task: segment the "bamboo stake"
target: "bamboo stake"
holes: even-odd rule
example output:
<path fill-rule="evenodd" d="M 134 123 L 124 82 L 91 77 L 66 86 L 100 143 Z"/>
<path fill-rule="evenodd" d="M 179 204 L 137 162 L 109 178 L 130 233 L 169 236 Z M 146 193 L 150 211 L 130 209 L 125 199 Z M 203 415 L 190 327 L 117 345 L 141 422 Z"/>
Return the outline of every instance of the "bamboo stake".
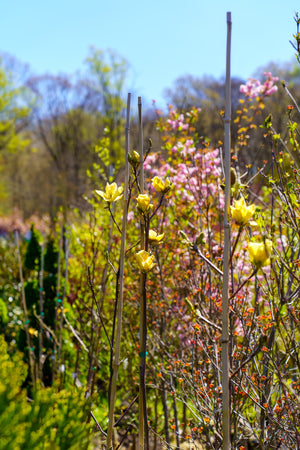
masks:
<path fill-rule="evenodd" d="M 41 247 L 41 263 L 39 277 L 39 284 L 40 306 L 40 316 L 41 320 L 43 320 L 44 314 L 44 308 L 43 310 L 44 304 L 43 286 L 44 268 L 44 245 L 42 242 Z M 39 376 L 41 381 L 42 381 L 43 375 L 43 331 L 44 333 L 42 322 L 40 322 L 39 346 Z"/>
<path fill-rule="evenodd" d="M 123 302 L 124 274 L 125 252 L 126 231 L 128 207 L 128 194 L 129 172 L 129 165 L 128 161 L 129 145 L 130 114 L 131 93 L 128 93 L 127 104 L 127 111 L 126 130 L 125 128 L 126 136 L 125 163 L 124 199 L 123 208 L 122 231 L 120 253 L 119 282 L 119 296 L 117 316 L 116 341 L 116 345 L 114 358 L 113 375 L 111 385 L 109 412 L 109 421 L 108 425 L 106 446 L 107 450 L 112 449 L 112 434 L 114 422 L 114 413 L 116 394 L 118 374 L 120 363 L 120 354 L 121 340 L 122 324 Z"/>
<path fill-rule="evenodd" d="M 147 321 L 146 289 L 146 274 L 141 271 L 140 280 L 140 323 L 139 362 L 140 381 L 139 384 L 139 450 L 148 449 L 149 445 L 147 413 L 146 388 L 145 378 L 146 366 L 146 359 Z M 139 175 L 140 193 L 144 195 L 144 169 L 143 165 L 144 159 L 143 138 L 142 121 L 142 101 L 141 97 L 138 97 L 138 114 L 139 136 L 140 173 Z M 140 225 L 141 249 L 147 251 L 147 236 L 149 231 L 149 216 L 143 215 L 141 218 Z"/>
<path fill-rule="evenodd" d="M 145 376 L 146 368 L 146 357 L 147 353 L 146 349 L 147 331 L 147 321 L 146 298 L 146 274 L 141 272 L 140 285 L 140 329 L 139 362 L 140 360 L 139 367 L 140 376 L 139 389 L 139 450 L 148 449 L 148 430 L 147 413 L 146 390 Z"/>
<path fill-rule="evenodd" d="M 69 250 L 70 252 L 70 236 L 66 237 L 65 260 L 64 285 L 63 289 L 63 293 L 61 299 L 57 299 L 57 301 L 60 300 L 60 314 L 59 319 L 60 317 L 59 326 L 59 342 L 57 359 L 59 366 L 59 371 L 62 373 L 60 374 L 64 375 L 65 372 L 65 367 L 63 363 L 64 360 L 62 354 L 63 335 L 64 321 L 63 317 L 65 297 L 66 297 L 66 290 L 68 278 Z M 65 377 L 63 376 L 62 375 L 62 379 Z"/>
<path fill-rule="evenodd" d="M 20 248 L 19 241 L 19 233 L 16 229 L 15 234 L 16 244 L 19 269 L 20 282 L 21 286 L 21 299 L 24 316 L 24 326 L 26 337 L 26 341 L 28 349 L 30 374 L 33 386 L 35 386 L 36 381 L 35 376 L 35 356 L 31 338 L 29 331 L 29 322 L 28 313 L 25 294 L 24 283 L 22 264 Z"/>
<path fill-rule="evenodd" d="M 143 165 L 144 159 L 143 138 L 142 119 L 142 101 L 141 97 L 138 97 L 138 116 L 139 136 L 139 144 L 140 164 L 140 186 L 141 194 L 144 194 L 144 169 Z"/>
<path fill-rule="evenodd" d="M 227 11 L 227 39 L 226 62 L 226 95 L 225 118 L 225 140 L 224 144 L 225 150 L 225 200 L 224 223 L 224 244 L 223 267 L 222 307 L 222 396 L 223 442 L 222 450 L 231 450 L 230 431 L 230 387 L 229 358 L 229 296 L 228 292 L 229 288 L 229 269 L 230 247 L 230 226 L 228 214 L 230 203 L 230 161 L 231 139 L 230 129 L 231 119 L 231 90 L 230 67 L 231 45 L 231 13 Z"/>
<path fill-rule="evenodd" d="M 54 382 L 56 378 L 57 367 L 58 363 L 57 354 L 58 345 L 59 345 L 57 337 L 58 337 L 58 308 L 60 297 L 60 283 L 61 271 L 62 249 L 63 243 L 64 225 L 62 225 L 61 228 L 60 232 L 59 247 L 58 259 L 57 276 L 56 293 L 55 306 L 55 327 L 54 332 L 56 339 L 54 340 L 53 357 L 54 357 L 53 362 L 53 368 L 52 381 Z"/>
<path fill-rule="evenodd" d="M 144 418 L 143 397 L 144 399 L 143 390 L 143 378 L 142 374 L 143 370 L 143 359 L 140 355 L 139 364 L 140 379 L 139 382 L 139 434 L 138 432 L 139 440 L 139 449 L 142 450 L 144 449 Z M 139 138 L 140 171 L 139 176 L 140 193 L 144 195 L 144 179 L 143 156 L 142 126 L 142 104 L 141 97 L 138 97 L 138 116 Z M 139 350 L 141 355 L 143 351 L 143 344 L 144 340 L 143 331 L 143 290 L 145 286 L 145 274 L 141 273 L 140 278 L 140 335 Z M 141 249 L 145 249 L 145 228 L 144 217 L 141 217 L 140 224 L 140 233 Z"/>

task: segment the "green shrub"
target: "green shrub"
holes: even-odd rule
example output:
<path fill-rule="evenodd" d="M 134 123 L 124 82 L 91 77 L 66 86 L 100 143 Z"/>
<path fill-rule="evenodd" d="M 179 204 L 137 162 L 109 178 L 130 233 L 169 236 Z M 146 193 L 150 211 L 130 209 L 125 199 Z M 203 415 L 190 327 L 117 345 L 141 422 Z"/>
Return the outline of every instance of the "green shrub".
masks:
<path fill-rule="evenodd" d="M 84 398 L 83 392 L 71 389 L 58 391 L 56 387 L 46 388 L 40 387 L 36 389 L 32 399 L 28 399 L 26 391 L 22 386 L 27 374 L 27 368 L 23 361 L 20 352 L 10 356 L 7 350 L 7 345 L 2 336 L 0 337 L 0 448 L 4 450 L 24 450 L 49 449 L 53 450 L 72 449 L 89 449 L 91 425 L 87 423 L 90 409 L 90 405 Z"/>

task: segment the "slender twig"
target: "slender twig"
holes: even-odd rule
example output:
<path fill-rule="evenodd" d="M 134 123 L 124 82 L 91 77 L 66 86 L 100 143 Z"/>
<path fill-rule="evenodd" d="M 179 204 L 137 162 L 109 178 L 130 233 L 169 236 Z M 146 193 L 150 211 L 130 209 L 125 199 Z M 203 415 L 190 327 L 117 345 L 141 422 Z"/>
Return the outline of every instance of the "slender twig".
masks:
<path fill-rule="evenodd" d="M 215 271 L 222 277 L 223 277 L 223 272 L 216 266 L 204 255 L 203 254 L 198 247 L 194 244 L 192 247 L 192 248 L 200 257 L 202 259 Z"/>
<path fill-rule="evenodd" d="M 99 303 L 96 298 L 94 287 L 94 284 L 91 278 L 90 269 L 88 266 L 88 280 L 92 295 L 94 301 L 96 305 L 98 313 L 98 316 L 102 326 L 107 339 L 110 347 L 112 350 L 112 343 L 110 339 L 105 325 L 103 321 L 101 310 Z"/>
<path fill-rule="evenodd" d="M 138 398 L 138 396 L 136 396 L 126 409 L 124 411 L 117 421 L 114 423 L 114 427 L 116 427 L 121 421 L 127 413 L 131 408 Z"/>
<path fill-rule="evenodd" d="M 235 240 L 234 244 L 233 244 L 230 256 L 230 262 L 231 262 L 237 245 L 243 229 L 244 227 L 245 226 L 241 225 L 239 227 L 238 233 Z"/>
<path fill-rule="evenodd" d="M 40 316 L 37 315 L 35 308 L 33 310 L 33 314 L 34 316 L 45 330 L 47 330 L 52 337 L 56 345 L 58 345 L 58 341 L 55 334 L 51 328 L 47 326 Z"/>
<path fill-rule="evenodd" d="M 95 422 L 97 427 L 101 433 L 105 436 L 107 436 L 107 434 L 102 428 L 96 419 L 92 411 L 90 411 L 90 414 L 93 419 Z"/>
<path fill-rule="evenodd" d="M 160 196 L 160 200 L 157 206 L 153 212 L 152 213 L 150 217 L 150 220 L 154 217 L 157 212 L 162 205 L 164 199 L 165 193 L 162 193 L 161 198 Z"/>
<path fill-rule="evenodd" d="M 89 353 L 89 350 L 84 343 L 74 328 L 68 320 L 64 312 L 62 312 L 62 316 L 65 322 L 68 326 L 71 331 L 76 339 L 77 339 L 80 344 L 84 349 L 85 351 Z"/>
<path fill-rule="evenodd" d="M 196 311 L 196 315 L 198 319 L 204 322 L 208 325 L 218 330 L 218 331 L 222 331 L 222 328 L 217 325 L 214 323 L 210 321 L 202 315 L 201 314 L 197 309 Z"/>
<path fill-rule="evenodd" d="M 126 431 L 118 445 L 117 444 L 116 450 L 119 450 L 117 449 L 121 448 L 121 446 L 126 438 L 128 433 L 132 428 L 132 424 L 131 424 L 127 427 Z"/>
<path fill-rule="evenodd" d="M 242 284 L 238 287 L 236 291 L 232 294 L 231 295 L 228 300 L 230 302 L 238 293 L 252 277 L 257 273 L 258 269 L 256 267 L 251 274 L 244 280 Z"/>
<path fill-rule="evenodd" d="M 298 170 L 299 169 L 300 169 L 299 165 L 297 161 L 293 156 L 292 153 L 284 141 L 280 136 L 279 139 L 279 140 L 281 144 L 294 162 L 294 163 Z M 278 135 L 278 134 L 274 128 L 275 127 L 271 126 L 271 129 L 273 133 Z M 256 173 L 259 174 L 259 172 Z"/>
<path fill-rule="evenodd" d="M 140 244 L 140 240 L 138 240 L 138 241 L 126 250 L 125 254 L 129 253 L 132 249 L 136 247 Z"/>
<path fill-rule="evenodd" d="M 239 365 L 237 369 L 234 370 L 230 375 L 230 379 L 232 379 L 247 363 L 253 359 L 260 350 L 263 344 L 262 340 L 248 357 Z"/>
<path fill-rule="evenodd" d="M 122 232 L 114 217 L 113 212 L 112 212 L 109 204 L 108 203 L 108 207 L 107 207 L 110 213 L 112 219 L 118 230 L 121 235 L 122 233 Z"/>
<path fill-rule="evenodd" d="M 287 87 L 285 82 L 282 82 L 282 85 L 285 91 L 290 98 L 294 104 L 299 114 L 300 114 L 300 109 L 295 99 Z"/>
<path fill-rule="evenodd" d="M 173 407 L 174 417 L 175 427 L 176 445 L 176 450 L 180 450 L 180 442 L 179 438 L 180 434 L 179 431 L 178 418 L 178 414 L 176 400 L 176 395 L 173 395 Z M 173 382 L 173 377 L 171 373 L 170 378 L 170 384 L 172 391 L 172 392 L 176 392 L 175 386 Z"/>

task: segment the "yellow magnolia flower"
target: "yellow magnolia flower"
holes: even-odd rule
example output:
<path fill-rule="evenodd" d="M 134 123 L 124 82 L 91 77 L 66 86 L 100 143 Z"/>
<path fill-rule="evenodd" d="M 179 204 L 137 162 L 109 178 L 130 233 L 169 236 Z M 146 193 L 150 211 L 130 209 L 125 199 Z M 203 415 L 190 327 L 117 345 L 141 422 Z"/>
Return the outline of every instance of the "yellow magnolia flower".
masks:
<path fill-rule="evenodd" d="M 271 240 L 267 239 L 263 242 L 249 242 L 248 245 L 248 250 L 250 258 L 250 259 L 254 265 L 258 268 L 265 266 L 270 264 L 270 254 L 272 250 L 272 244 Z"/>
<path fill-rule="evenodd" d="M 154 255 L 150 255 L 147 251 L 143 250 L 140 250 L 135 256 L 136 259 L 140 269 L 141 269 L 142 272 L 146 273 L 150 271 L 154 267 L 156 263 L 154 261 L 155 258 Z"/>
<path fill-rule="evenodd" d="M 148 212 L 153 206 L 154 205 L 150 204 L 150 198 L 148 194 L 139 194 L 139 197 L 138 195 L 137 200 L 138 208 L 144 213 Z"/>
<path fill-rule="evenodd" d="M 38 337 L 38 330 L 35 329 L 31 327 L 28 328 L 28 333 L 32 336 Z"/>
<path fill-rule="evenodd" d="M 157 192 L 161 192 L 166 193 L 171 187 L 171 182 L 168 177 L 164 180 L 163 180 L 157 176 L 155 176 L 152 180 L 152 184 L 154 188 Z"/>
<path fill-rule="evenodd" d="M 236 200 L 235 203 L 234 207 L 230 206 L 232 218 L 236 221 L 237 224 L 241 225 L 245 225 L 249 220 L 255 212 L 256 206 L 253 204 L 249 206 L 247 206 L 244 198 L 243 196 L 240 200 Z"/>
<path fill-rule="evenodd" d="M 117 201 L 121 199 L 123 195 L 122 192 L 123 192 L 123 188 L 122 186 L 118 187 L 116 183 L 114 182 L 111 184 L 107 183 L 106 186 L 105 192 L 101 190 L 96 190 L 95 192 L 100 196 L 107 202 L 111 203 Z"/>
<path fill-rule="evenodd" d="M 162 241 L 164 237 L 164 233 L 163 233 L 159 235 L 153 230 L 149 230 L 149 235 L 148 235 L 150 243 L 156 245 L 162 242 Z"/>
<path fill-rule="evenodd" d="M 64 313 L 68 312 L 68 308 L 64 308 L 63 310 L 63 314 Z M 60 309 L 62 308 L 58 308 L 57 311 L 58 314 L 60 314 L 62 310 Z"/>

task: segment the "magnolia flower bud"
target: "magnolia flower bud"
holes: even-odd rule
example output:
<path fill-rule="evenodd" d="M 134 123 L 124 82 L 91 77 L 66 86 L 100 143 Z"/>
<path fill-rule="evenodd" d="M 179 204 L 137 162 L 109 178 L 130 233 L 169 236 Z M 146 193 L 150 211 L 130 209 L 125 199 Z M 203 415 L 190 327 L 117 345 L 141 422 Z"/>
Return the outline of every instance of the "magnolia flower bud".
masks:
<path fill-rule="evenodd" d="M 137 198 L 138 209 L 142 212 L 145 213 L 149 212 L 149 211 L 153 206 L 154 205 L 150 204 L 150 198 L 148 194 L 139 194 L 139 196 Z"/>
<path fill-rule="evenodd" d="M 132 152 L 128 153 L 128 161 L 133 167 L 137 168 L 139 166 L 140 162 L 140 156 L 138 152 L 134 150 Z"/>

